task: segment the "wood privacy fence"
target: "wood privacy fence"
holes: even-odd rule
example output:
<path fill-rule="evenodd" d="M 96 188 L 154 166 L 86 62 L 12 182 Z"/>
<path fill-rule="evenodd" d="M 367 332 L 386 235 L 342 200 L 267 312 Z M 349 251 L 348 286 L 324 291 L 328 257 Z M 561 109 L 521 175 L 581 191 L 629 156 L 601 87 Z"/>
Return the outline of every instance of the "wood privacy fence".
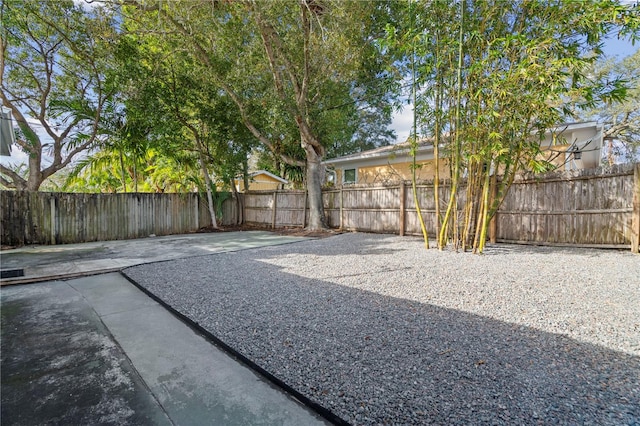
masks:
<path fill-rule="evenodd" d="M 135 193 L 119 194 L 88 194 L 2 191 L 0 194 L 0 205 L 2 212 L 1 233 L 3 245 L 18 246 L 28 244 L 58 244 L 146 237 L 150 235 L 163 235 L 193 232 L 212 224 L 205 200 L 195 193 L 173 194 Z M 235 202 L 227 199 L 223 206 L 223 216 L 231 219 L 235 218 Z"/>
<path fill-rule="evenodd" d="M 640 164 L 613 167 L 606 170 L 586 170 L 568 173 L 557 173 L 515 180 L 495 218 L 491 232 L 492 239 L 503 242 L 630 248 L 636 253 L 640 244 Z M 0 201 L 2 212 L 1 234 L 3 245 L 54 244 L 120 239 L 193 232 L 211 224 L 206 201 L 197 194 L 90 194 L 38 193 L 2 191 Z M 323 191 L 323 196 L 328 225 L 334 228 L 367 232 L 406 234 L 420 234 L 420 227 L 410 183 L 403 183 L 392 186 L 355 186 Z M 244 223 L 274 228 L 299 226 L 304 227 L 308 222 L 307 196 L 304 191 L 261 191 L 242 194 Z M 417 194 L 427 228 L 433 232 L 436 222 L 433 185 L 418 185 Z M 222 225 L 236 225 L 236 201 L 228 198 L 223 204 Z M 444 207 L 450 196 L 449 188 L 441 185 L 440 200 Z M 460 208 L 464 201 L 461 189 Z"/>
<path fill-rule="evenodd" d="M 640 242 L 640 164 L 600 169 L 553 173 L 531 177 L 521 177 L 515 181 L 500 208 L 491 227 L 492 239 L 503 242 L 624 248 L 629 246 L 636 253 Z M 356 186 L 324 191 L 323 196 L 328 225 L 334 228 L 367 232 L 394 233 L 401 235 L 421 233 L 414 199 L 410 184 L 404 183 L 393 186 Z M 244 216 L 247 223 L 275 228 L 286 226 L 305 226 L 308 220 L 305 191 L 271 191 L 244 194 Z M 433 185 L 418 185 L 417 194 L 427 229 L 433 231 L 436 223 Z M 450 196 L 450 188 L 441 185 L 440 196 L 443 210 Z M 460 208 L 464 202 L 464 187 L 459 196 Z"/>

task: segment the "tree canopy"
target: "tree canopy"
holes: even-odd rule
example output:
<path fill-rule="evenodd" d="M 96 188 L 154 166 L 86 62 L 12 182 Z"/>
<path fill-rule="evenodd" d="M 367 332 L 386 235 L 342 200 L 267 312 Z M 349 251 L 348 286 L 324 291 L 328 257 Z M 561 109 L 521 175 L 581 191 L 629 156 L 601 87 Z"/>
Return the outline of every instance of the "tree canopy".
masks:
<path fill-rule="evenodd" d="M 16 143 L 28 156 L 28 172 L 24 177 L 8 166 L 0 165 L 0 183 L 8 187 L 26 190 L 37 190 L 43 181 L 69 164 L 80 153 L 98 145 L 101 119 L 108 108 L 108 101 L 117 90 L 110 77 L 111 65 L 111 47 L 116 37 L 114 16 L 99 8 L 88 11 L 72 1 L 38 2 L 19 0 L 5 0 L 0 5 L 1 26 L 0 33 L 0 98 L 2 106 L 10 110 L 19 127 Z"/>

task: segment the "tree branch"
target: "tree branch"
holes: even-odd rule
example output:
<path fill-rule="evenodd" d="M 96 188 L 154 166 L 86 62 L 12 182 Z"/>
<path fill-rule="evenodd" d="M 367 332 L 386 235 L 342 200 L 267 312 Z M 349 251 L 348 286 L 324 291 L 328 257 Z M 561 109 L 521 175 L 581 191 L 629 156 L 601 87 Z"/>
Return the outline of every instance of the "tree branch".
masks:
<path fill-rule="evenodd" d="M 305 0 L 301 0 L 300 4 L 301 6 L 301 18 L 303 29 L 303 78 L 300 90 L 300 96 L 297 100 L 298 107 L 304 114 L 305 119 L 306 121 L 307 110 L 306 106 L 308 87 L 309 77 L 310 73 L 309 66 L 310 55 L 309 48 L 311 25 L 308 15 L 309 10 Z"/>
<path fill-rule="evenodd" d="M 278 152 L 274 144 L 267 138 L 253 125 L 246 112 L 244 105 L 237 94 L 227 85 L 221 86 L 230 97 L 239 109 L 241 116 L 243 122 L 249 131 L 262 143 L 270 150 L 281 158 L 285 162 L 293 166 L 305 166 L 305 162 Z"/>
<path fill-rule="evenodd" d="M 264 47 L 268 54 L 270 49 L 273 53 L 273 48 L 277 49 L 280 57 L 284 64 L 284 69 L 289 76 L 290 83 L 291 83 L 295 93 L 297 107 L 303 98 L 306 103 L 306 100 L 301 89 L 301 85 L 294 71 L 296 69 L 294 65 L 286 55 L 286 50 L 283 45 L 279 35 L 275 29 L 267 22 L 262 17 L 256 6 L 256 2 L 252 1 L 253 7 L 259 29 L 260 27 L 261 34 L 264 33 L 263 39 Z M 268 59 L 275 61 L 275 56 Z"/>

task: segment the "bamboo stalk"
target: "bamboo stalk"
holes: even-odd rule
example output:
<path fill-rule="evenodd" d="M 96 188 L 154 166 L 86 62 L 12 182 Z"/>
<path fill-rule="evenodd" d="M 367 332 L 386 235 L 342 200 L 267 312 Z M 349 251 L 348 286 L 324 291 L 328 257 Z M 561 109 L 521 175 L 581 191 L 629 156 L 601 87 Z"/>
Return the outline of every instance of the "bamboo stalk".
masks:
<path fill-rule="evenodd" d="M 631 251 L 634 253 L 640 253 L 640 163 L 636 163 L 634 169 L 634 179 L 633 208 L 632 225 L 631 240 Z"/>

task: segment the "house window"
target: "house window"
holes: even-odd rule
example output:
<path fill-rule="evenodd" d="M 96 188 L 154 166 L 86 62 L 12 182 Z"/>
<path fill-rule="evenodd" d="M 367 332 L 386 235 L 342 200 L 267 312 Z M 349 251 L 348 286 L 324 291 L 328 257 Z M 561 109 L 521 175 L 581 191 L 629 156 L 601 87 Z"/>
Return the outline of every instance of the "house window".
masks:
<path fill-rule="evenodd" d="M 356 181 L 356 169 L 345 169 L 344 172 L 344 177 L 343 182 L 346 183 L 355 183 Z"/>

